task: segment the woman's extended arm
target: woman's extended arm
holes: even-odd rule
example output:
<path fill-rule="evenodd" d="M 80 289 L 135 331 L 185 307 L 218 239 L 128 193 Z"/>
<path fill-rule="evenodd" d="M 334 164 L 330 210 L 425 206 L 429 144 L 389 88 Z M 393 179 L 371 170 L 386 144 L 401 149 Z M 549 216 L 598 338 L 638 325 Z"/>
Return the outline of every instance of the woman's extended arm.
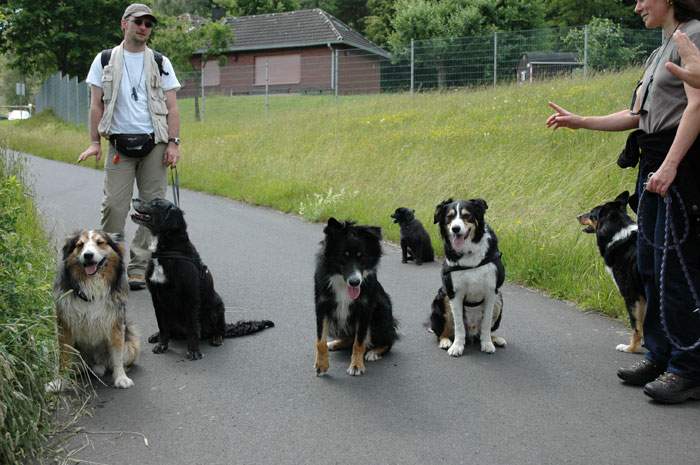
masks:
<path fill-rule="evenodd" d="M 561 127 L 576 129 L 583 128 L 583 129 L 607 131 L 623 131 L 637 128 L 639 124 L 639 116 L 631 114 L 630 110 L 624 110 L 604 116 L 580 116 L 572 113 L 552 102 L 547 103 L 556 112 L 548 118 L 546 123 L 547 127 L 551 127 L 555 130 Z"/>

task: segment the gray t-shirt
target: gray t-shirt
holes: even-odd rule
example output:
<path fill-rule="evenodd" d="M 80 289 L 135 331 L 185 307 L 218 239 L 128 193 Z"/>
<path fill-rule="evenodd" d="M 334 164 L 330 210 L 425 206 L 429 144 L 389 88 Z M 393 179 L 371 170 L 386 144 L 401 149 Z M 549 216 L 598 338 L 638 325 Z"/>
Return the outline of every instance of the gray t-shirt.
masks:
<path fill-rule="evenodd" d="M 637 105 L 640 105 L 647 88 L 648 94 L 642 109 L 647 112 L 640 115 L 639 128 L 647 133 L 653 133 L 672 128 L 678 126 L 684 110 L 687 105 L 687 99 L 682 81 L 666 70 L 664 63 L 669 61 L 681 65 L 681 60 L 671 36 L 663 39 L 662 45 L 653 52 L 645 64 L 645 71 L 639 93 Z M 700 47 L 700 20 L 690 20 L 678 28 L 687 34 L 691 41 Z"/>

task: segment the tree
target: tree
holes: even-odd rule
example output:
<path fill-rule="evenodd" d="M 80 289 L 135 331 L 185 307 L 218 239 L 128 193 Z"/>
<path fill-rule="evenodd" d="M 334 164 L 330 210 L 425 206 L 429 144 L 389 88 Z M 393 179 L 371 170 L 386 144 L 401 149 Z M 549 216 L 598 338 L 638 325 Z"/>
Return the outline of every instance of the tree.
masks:
<path fill-rule="evenodd" d="M 378 45 L 388 45 L 390 36 L 393 31 L 392 20 L 395 13 L 395 0 L 368 0 L 367 5 L 370 14 L 364 18 L 365 28 L 363 32 L 368 39 Z"/>
<path fill-rule="evenodd" d="M 595 17 L 609 19 L 628 28 L 643 28 L 643 24 L 640 18 L 634 12 L 635 0 L 549 0 L 547 3 L 547 18 L 549 22 L 556 25 L 577 26 L 581 26 L 587 24 Z"/>
<path fill-rule="evenodd" d="M 621 26 L 606 18 L 593 18 L 588 25 L 588 66 L 593 69 L 602 70 L 611 70 L 623 68 L 639 62 L 647 53 L 640 42 L 630 46 L 624 36 Z M 571 30 L 564 40 L 565 43 L 576 48 L 579 55 L 579 61 L 583 61 L 584 50 L 583 29 L 578 28 Z"/>
<path fill-rule="evenodd" d="M 123 36 L 119 24 L 120 18 L 130 1 L 126 0 L 9 0 L 1 10 L 5 18 L 0 29 L 0 53 L 10 54 L 10 66 L 26 76 L 34 75 L 45 76 L 57 70 L 69 75 L 81 77 L 85 76 L 94 57 L 100 50 L 114 45 L 120 42 Z"/>
<path fill-rule="evenodd" d="M 364 31 L 364 27 L 365 17 L 369 15 L 368 0 L 300 0 L 300 8 L 306 9 L 311 8 L 319 8 L 329 13 L 357 31 Z"/>
<path fill-rule="evenodd" d="M 430 63 L 436 69 L 438 86 L 442 88 L 446 81 L 450 66 L 464 73 L 467 66 L 451 66 L 459 54 L 464 55 L 472 50 L 491 46 L 492 39 L 480 37 L 498 30 L 509 30 L 513 28 L 533 28 L 543 26 L 545 9 L 543 0 L 398 0 L 395 7 L 396 13 L 392 21 L 393 31 L 390 35 L 389 42 L 395 54 L 400 55 L 405 52 L 412 39 L 419 42 L 416 46 L 416 63 Z M 461 61 L 470 62 L 470 74 L 487 71 L 486 65 L 469 59 L 465 56 L 460 56 Z M 469 39 L 457 40 L 464 37 Z"/>
<path fill-rule="evenodd" d="M 160 16 L 158 28 L 151 39 L 150 46 L 169 57 L 177 73 L 191 71 L 193 68 L 190 60 L 195 51 L 205 49 L 205 57 L 219 57 L 232 45 L 234 38 L 231 28 L 220 22 L 207 21 L 198 27 L 194 27 L 190 22 L 183 18 Z"/>

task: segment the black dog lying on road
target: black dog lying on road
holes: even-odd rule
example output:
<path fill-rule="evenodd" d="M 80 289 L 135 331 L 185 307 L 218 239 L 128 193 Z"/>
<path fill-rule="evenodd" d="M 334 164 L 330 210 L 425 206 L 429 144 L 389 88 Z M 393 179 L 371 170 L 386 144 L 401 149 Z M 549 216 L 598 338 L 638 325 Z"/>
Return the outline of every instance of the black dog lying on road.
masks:
<path fill-rule="evenodd" d="M 415 260 L 416 265 L 420 265 L 424 262 L 430 262 L 434 261 L 434 252 L 429 235 L 420 221 L 414 217 L 415 210 L 402 207 L 396 209 L 391 216 L 400 227 L 400 241 L 402 252 L 402 263 L 406 263 L 410 260 Z"/>
<path fill-rule="evenodd" d="M 146 282 L 152 298 L 158 324 L 159 332 L 149 337 L 149 342 L 156 343 L 152 352 L 161 353 L 167 351 L 170 339 L 187 339 L 187 359 L 196 360 L 202 357 L 199 347 L 200 338 L 209 339 L 212 346 L 223 345 L 223 338 L 242 336 L 273 327 L 274 323 L 268 320 L 256 321 L 242 321 L 232 324 L 225 323 L 225 309 L 222 299 L 214 289 L 213 277 L 189 239 L 182 210 L 166 199 L 155 199 L 148 202 L 133 198 L 133 206 L 137 213 L 131 216 L 133 221 L 148 228 L 155 238 L 151 259 L 146 270 Z"/>

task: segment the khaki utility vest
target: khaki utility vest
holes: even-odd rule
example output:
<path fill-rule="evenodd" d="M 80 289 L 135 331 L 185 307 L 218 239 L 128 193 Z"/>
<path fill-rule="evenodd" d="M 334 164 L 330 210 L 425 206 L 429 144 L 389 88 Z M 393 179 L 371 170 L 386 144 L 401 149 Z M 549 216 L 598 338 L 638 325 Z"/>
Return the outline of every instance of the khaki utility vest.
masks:
<path fill-rule="evenodd" d="M 152 50 L 146 46 L 144 60 L 144 76 L 146 84 L 147 98 L 147 103 L 154 131 L 155 143 L 168 143 L 167 108 L 165 94 L 162 88 L 162 79 Z M 102 81 L 103 101 L 105 106 L 103 115 L 98 126 L 98 133 L 105 138 L 112 134 L 111 127 L 115 105 L 118 99 L 121 80 L 123 75 L 123 43 L 113 49 L 111 55 L 109 63 L 103 68 Z"/>

